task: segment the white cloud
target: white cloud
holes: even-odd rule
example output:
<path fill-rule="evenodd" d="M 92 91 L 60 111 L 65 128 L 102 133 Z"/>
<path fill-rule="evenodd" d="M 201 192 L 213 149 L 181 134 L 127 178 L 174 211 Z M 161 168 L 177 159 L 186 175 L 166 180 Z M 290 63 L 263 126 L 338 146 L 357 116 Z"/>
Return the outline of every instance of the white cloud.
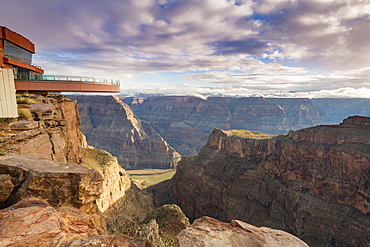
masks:
<path fill-rule="evenodd" d="M 191 85 L 200 84 L 209 86 L 201 90 L 238 90 L 241 86 L 245 92 L 260 90 L 291 90 L 298 91 L 327 90 L 341 94 L 340 89 L 353 88 L 354 92 L 363 95 L 359 88 L 370 88 L 370 55 L 370 0 L 346 0 L 327 1 L 321 0 L 309 1 L 287 0 L 255 1 L 208 0 L 204 1 L 188 0 L 146 0 L 136 1 L 92 0 L 87 2 L 79 0 L 33 0 L 1 0 L 0 9 L 7 9 L 0 16 L 0 23 L 24 35 L 36 44 L 37 54 L 34 62 L 42 66 L 47 73 L 68 74 L 84 74 L 108 77 L 117 77 L 123 81 L 157 73 L 178 73 L 182 76 L 178 81 L 188 80 Z M 191 71 L 198 71 L 194 75 Z M 156 89 L 161 90 L 159 85 Z"/>

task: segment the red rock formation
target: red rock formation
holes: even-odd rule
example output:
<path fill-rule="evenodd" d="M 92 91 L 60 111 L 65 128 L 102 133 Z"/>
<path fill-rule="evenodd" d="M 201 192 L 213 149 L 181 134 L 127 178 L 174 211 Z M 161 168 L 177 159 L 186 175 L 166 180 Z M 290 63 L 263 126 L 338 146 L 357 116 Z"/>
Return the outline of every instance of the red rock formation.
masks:
<path fill-rule="evenodd" d="M 209 217 L 205 216 L 194 221 L 192 225 L 181 231 L 177 237 L 179 245 L 179 247 L 186 247 L 190 246 L 195 247 L 207 247 L 220 246 L 241 247 L 239 246 L 248 247 L 261 247 L 265 246 L 284 247 L 290 246 L 299 247 L 309 247 L 303 241 L 294 236 L 283 231 L 262 227 L 259 228 L 238 220 L 234 220 L 229 223 L 225 223 Z"/>
<path fill-rule="evenodd" d="M 41 198 L 47 200 L 52 206 L 59 207 L 68 206 L 80 209 L 96 217 L 96 224 L 103 229 L 106 229 L 95 201 L 99 198 L 103 190 L 103 178 L 98 171 L 90 169 L 78 164 L 68 163 L 63 163 L 42 159 L 32 156 L 17 155 L 13 154 L 0 157 L 0 174 L 5 174 L 9 175 L 9 182 L 14 186 L 4 201 L 0 203 L 0 208 L 6 207 L 18 202 L 23 199 L 31 197 Z"/>
<path fill-rule="evenodd" d="M 118 97 L 104 96 L 71 96 L 71 98 L 77 100 L 82 120 L 82 130 L 85 134 L 89 144 L 97 148 L 105 150 L 116 156 L 120 165 L 125 168 L 175 168 L 181 156 L 147 123 L 142 123 L 134 114 L 129 106 L 121 101 Z"/>
<path fill-rule="evenodd" d="M 41 247 L 60 246 L 64 247 L 81 246 L 107 246 L 138 247 L 151 246 L 150 241 L 138 238 L 134 239 L 123 235 L 107 236 L 102 236 L 100 231 L 97 229 L 91 216 L 80 210 L 70 207 L 64 207 L 56 209 L 49 205 L 46 201 L 34 198 L 29 198 L 21 201 L 6 209 L 0 210 L 0 246 L 5 247 L 13 247 L 36 246 Z"/>
<path fill-rule="evenodd" d="M 32 155 L 51 160 L 60 162 L 81 163 L 82 157 L 82 148 L 86 146 L 86 142 L 80 128 L 80 118 L 76 103 L 70 99 L 64 98 L 49 98 L 41 97 L 36 99 L 37 104 L 19 105 L 19 107 L 29 109 L 33 114 L 35 121 L 21 121 L 13 123 L 6 127 L 7 131 L 7 135 L 4 140 L 0 140 L 0 151 L 7 153 L 15 153 L 28 155 Z"/>
<path fill-rule="evenodd" d="M 167 183 L 167 187 L 172 184 L 175 197 L 187 216 L 194 219 L 204 215 L 212 216 L 224 221 L 240 219 L 258 226 L 266 226 L 284 230 L 294 234 L 313 246 L 370 246 L 370 186 L 370 144 L 370 131 L 369 118 L 350 117 L 337 126 L 319 126 L 301 130 L 269 139 L 251 139 L 228 135 L 221 130 L 215 129 L 210 136 L 207 144 L 197 156 L 183 158 L 173 179 Z"/>

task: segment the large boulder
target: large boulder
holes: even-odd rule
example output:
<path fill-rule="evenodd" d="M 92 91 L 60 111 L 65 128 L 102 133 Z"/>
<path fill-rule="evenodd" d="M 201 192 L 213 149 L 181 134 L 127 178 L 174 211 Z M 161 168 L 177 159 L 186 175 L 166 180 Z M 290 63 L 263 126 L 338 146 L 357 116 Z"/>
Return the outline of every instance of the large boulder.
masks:
<path fill-rule="evenodd" d="M 31 246 L 46 247 L 55 246 L 66 247 L 89 246 L 111 246 L 134 247 L 148 247 L 152 246 L 151 241 L 143 238 L 133 238 L 123 235 L 100 235 L 105 232 L 101 232 L 95 224 L 92 217 L 81 210 L 71 207 L 63 207 L 56 209 L 48 204 L 45 200 L 34 198 L 28 198 L 0 211 L 0 246 L 5 247 L 18 247 Z"/>
<path fill-rule="evenodd" d="M 241 247 L 239 246 L 248 247 L 267 247 L 271 246 L 278 247 L 308 247 L 308 245 L 296 237 L 286 232 L 265 227 L 257 227 L 238 220 L 234 220 L 229 223 L 222 222 L 210 217 L 205 216 L 194 221 L 192 225 L 181 231 L 177 237 L 179 247 L 186 247 L 190 246 L 195 247 L 211 247 L 220 246 Z"/>

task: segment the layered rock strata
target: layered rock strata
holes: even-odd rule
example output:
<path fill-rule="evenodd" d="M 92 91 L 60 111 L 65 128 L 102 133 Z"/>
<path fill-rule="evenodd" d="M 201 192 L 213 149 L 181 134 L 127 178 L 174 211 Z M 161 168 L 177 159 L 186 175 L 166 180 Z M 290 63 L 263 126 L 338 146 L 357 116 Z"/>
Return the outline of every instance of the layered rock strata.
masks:
<path fill-rule="evenodd" d="M 104 221 L 96 205 L 96 201 L 100 196 L 102 192 L 103 178 L 98 171 L 90 169 L 78 164 L 57 162 L 43 159 L 32 156 L 17 155 L 13 154 L 0 157 L 0 174 L 8 175 L 6 180 L 7 184 L 12 184 L 12 189 L 7 192 L 7 195 L 0 204 L 0 208 L 5 208 L 24 199 L 31 197 L 45 199 L 51 205 L 55 207 L 61 207 L 66 206 L 78 208 L 94 216 L 97 225 L 103 229 L 106 229 Z"/>
<path fill-rule="evenodd" d="M 214 127 L 226 130 L 235 129 L 245 129 L 259 131 L 272 134 L 283 134 L 287 133 L 289 129 L 297 129 L 314 125 L 320 121 L 320 112 L 318 108 L 314 106 L 309 99 L 267 99 L 255 97 L 247 98 L 213 97 L 202 99 L 197 97 L 177 96 L 136 98 L 128 97 L 121 100 L 131 106 L 137 116 L 141 119 L 149 122 L 158 129 L 163 138 L 182 155 L 195 155 L 206 144 L 208 135 Z"/>
<path fill-rule="evenodd" d="M 308 247 L 308 245 L 296 237 L 283 231 L 262 227 L 259 228 L 238 220 L 234 220 L 229 223 L 225 223 L 209 217 L 205 216 L 194 221 L 192 225 L 181 231 L 177 238 L 179 247 L 186 247 L 190 246 L 195 247 L 203 247 L 224 246 L 237 247 L 241 246 L 246 247 L 266 247 L 270 246 L 279 247 L 285 247 L 289 246 L 300 247 Z"/>
<path fill-rule="evenodd" d="M 89 214 L 94 218 L 96 223 L 102 230 L 106 230 L 110 233 L 121 231 L 126 228 L 142 222 L 154 208 L 153 201 L 150 195 L 144 194 L 130 179 L 125 170 L 120 167 L 115 157 L 104 151 L 92 149 L 85 149 L 83 163 L 93 170 L 78 164 L 56 162 L 38 158 L 32 156 L 14 155 L 16 154 L 0 157 L 0 184 L 3 188 L 0 192 L 0 208 L 4 208 L 26 198 L 33 197 L 45 199 L 52 207 L 61 207 L 65 206 L 74 207 L 82 210 Z"/>
<path fill-rule="evenodd" d="M 108 232 L 112 234 L 117 232 L 121 232 L 126 228 L 131 227 L 140 223 L 154 210 L 153 198 L 149 195 L 142 192 L 132 181 L 124 169 L 122 169 L 118 163 L 116 158 L 109 153 L 103 150 L 93 149 L 85 149 L 83 153 L 83 162 L 82 164 L 99 172 L 103 178 L 100 197 L 95 200 L 99 211 L 102 213 L 105 220 Z"/>
<path fill-rule="evenodd" d="M 239 219 L 258 226 L 265 226 L 283 230 L 294 234 L 312 246 L 370 246 L 370 195 L 370 154 L 370 118 L 360 117 L 350 117 L 341 124 L 332 126 L 319 126 L 292 132 L 287 135 L 282 135 L 265 139 L 254 136 L 249 138 L 231 135 L 219 129 L 214 130 L 198 156 L 184 157 L 177 169 L 176 175 L 161 188 L 172 186 L 172 194 L 176 197 L 169 200 L 177 201 L 188 217 L 193 219 L 206 215 L 225 221 Z M 168 200 L 164 194 L 157 196 L 164 203 Z M 158 194 L 160 190 L 151 190 Z"/>
<path fill-rule="evenodd" d="M 46 201 L 34 198 L 27 198 L 7 208 L 0 211 L 0 246 L 7 247 L 13 247 L 34 246 L 43 247 L 58 246 L 63 247 L 86 246 L 129 246 L 131 247 L 138 246 L 142 247 L 147 246 L 151 246 L 150 241 L 143 238 L 136 238 L 134 239 L 124 235 L 107 236 L 101 235 L 91 216 L 82 211 L 72 207 L 63 207 L 56 209 L 48 204 Z"/>
<path fill-rule="evenodd" d="M 295 130 L 319 124 L 339 124 L 341 120 L 352 115 L 370 116 L 370 99 L 315 99 L 293 98 L 252 98 L 210 97 L 206 99 L 184 96 L 164 96 L 160 97 L 126 97 L 121 100 L 131 106 L 137 116 L 141 119 L 149 122 L 157 128 L 163 138 L 182 155 L 196 155 L 206 143 L 209 134 L 214 127 L 226 130 L 235 129 L 245 129 L 274 134 L 286 134 L 290 129 Z"/>
<path fill-rule="evenodd" d="M 41 97 L 35 99 L 36 104 L 21 104 L 17 106 L 21 109 L 27 109 L 33 114 L 33 121 L 19 121 L 12 123 L 5 127 L 6 131 L 6 136 L 0 138 L 0 152 L 32 155 L 43 158 L 60 162 L 77 163 L 81 163 L 82 157 L 82 148 L 86 146 L 86 142 L 80 128 L 80 118 L 76 103 L 71 100 L 64 97 L 56 98 L 49 98 Z"/>
<path fill-rule="evenodd" d="M 108 151 L 118 158 L 119 164 L 124 168 L 175 168 L 181 156 L 147 123 L 144 123 L 136 117 L 129 106 L 121 101 L 118 97 L 113 96 L 70 96 L 77 101 L 82 120 L 82 132 L 86 135 L 88 143 L 94 147 Z"/>

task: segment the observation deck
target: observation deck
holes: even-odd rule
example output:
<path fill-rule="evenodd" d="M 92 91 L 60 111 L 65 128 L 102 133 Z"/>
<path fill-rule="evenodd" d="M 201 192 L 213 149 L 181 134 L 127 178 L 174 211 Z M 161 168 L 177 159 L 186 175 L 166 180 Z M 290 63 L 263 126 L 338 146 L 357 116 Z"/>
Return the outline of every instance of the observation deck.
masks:
<path fill-rule="evenodd" d="M 120 81 L 111 79 L 88 77 L 70 76 L 56 75 L 34 74 L 30 74 L 25 76 L 19 76 L 15 77 L 15 88 L 17 92 L 30 92 L 48 94 L 52 93 L 56 94 L 62 92 L 85 92 L 120 93 Z"/>

